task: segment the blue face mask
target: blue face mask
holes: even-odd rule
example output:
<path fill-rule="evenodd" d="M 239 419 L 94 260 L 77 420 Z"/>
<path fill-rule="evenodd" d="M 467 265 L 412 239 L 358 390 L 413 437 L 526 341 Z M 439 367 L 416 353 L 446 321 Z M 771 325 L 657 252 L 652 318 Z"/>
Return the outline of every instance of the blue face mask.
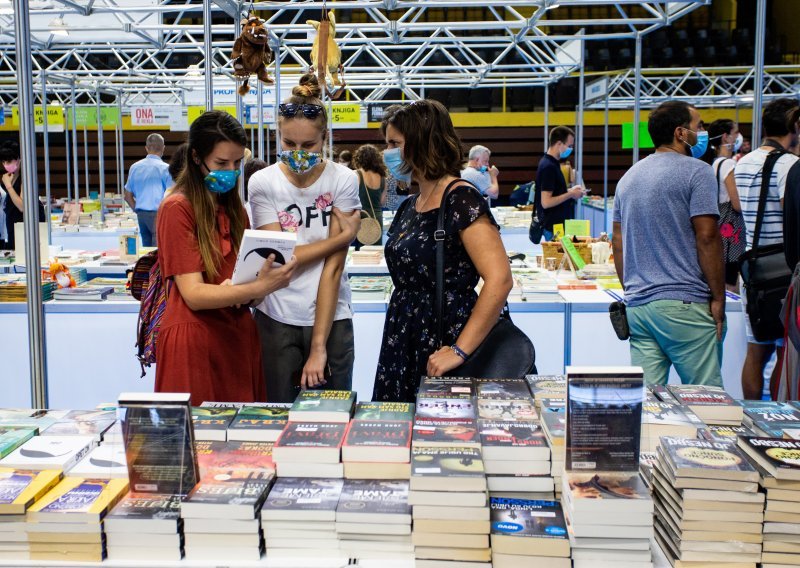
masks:
<path fill-rule="evenodd" d="M 743 134 L 739 133 L 732 147 L 732 151 L 735 155 L 740 149 L 743 143 Z"/>
<path fill-rule="evenodd" d="M 696 133 L 697 139 L 697 143 L 694 145 L 689 145 L 688 142 L 683 141 L 690 149 L 692 157 L 698 159 L 702 157 L 706 153 L 708 146 L 709 136 L 707 131 L 700 131 Z"/>
<path fill-rule="evenodd" d="M 572 153 L 573 152 L 573 148 L 572 147 L 568 147 L 567 149 L 560 153 L 560 159 L 565 159 L 569 157 Z"/>
<path fill-rule="evenodd" d="M 480 173 L 485 173 L 487 172 L 489 168 L 487 168 L 489 167 L 484 165 L 477 168 Z"/>
<path fill-rule="evenodd" d="M 210 172 L 205 176 L 204 181 L 206 188 L 213 193 L 223 194 L 228 192 L 235 188 L 237 183 L 240 172 L 240 169 L 232 170 L 221 170 L 213 171 L 206 167 Z"/>
<path fill-rule="evenodd" d="M 406 183 L 411 183 L 411 172 L 405 173 L 406 170 L 409 169 L 401 154 L 401 148 L 397 147 L 398 148 L 388 149 L 383 152 L 383 157 L 385 165 L 394 178 L 398 181 Z"/>

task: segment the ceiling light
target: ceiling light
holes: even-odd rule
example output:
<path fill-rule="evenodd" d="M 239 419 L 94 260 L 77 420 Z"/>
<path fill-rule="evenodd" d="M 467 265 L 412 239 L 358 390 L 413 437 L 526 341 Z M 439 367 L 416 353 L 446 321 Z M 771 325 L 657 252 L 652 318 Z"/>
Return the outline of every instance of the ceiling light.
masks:
<path fill-rule="evenodd" d="M 69 36 L 66 24 L 62 17 L 58 17 L 49 22 L 48 26 L 51 30 L 51 34 L 61 36 Z"/>

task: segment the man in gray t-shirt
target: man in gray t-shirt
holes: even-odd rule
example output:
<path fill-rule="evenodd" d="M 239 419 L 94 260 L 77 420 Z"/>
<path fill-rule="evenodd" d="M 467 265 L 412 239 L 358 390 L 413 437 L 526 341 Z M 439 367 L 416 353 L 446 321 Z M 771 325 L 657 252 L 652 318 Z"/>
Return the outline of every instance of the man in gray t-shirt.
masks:
<path fill-rule="evenodd" d="M 711 167 L 693 156 L 701 156 L 705 150 L 707 139 L 699 113 L 692 105 L 671 100 L 650 113 L 648 130 L 657 148 L 655 153 L 637 163 L 623 176 L 617 187 L 614 206 L 613 246 L 616 269 L 624 287 L 631 338 L 631 357 L 633 364 L 643 366 L 648 384 L 666 384 L 670 367 L 674 365 L 683 383 L 723 386 L 720 373 L 725 314 L 724 274 L 721 243 L 718 227 L 717 184 Z"/>

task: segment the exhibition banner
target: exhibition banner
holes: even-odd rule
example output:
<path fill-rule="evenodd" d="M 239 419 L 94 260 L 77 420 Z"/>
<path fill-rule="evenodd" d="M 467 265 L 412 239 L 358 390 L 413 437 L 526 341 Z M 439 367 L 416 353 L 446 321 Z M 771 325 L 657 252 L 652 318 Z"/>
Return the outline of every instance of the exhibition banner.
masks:
<path fill-rule="evenodd" d="M 97 128 L 97 110 L 95 106 L 89 107 L 77 107 L 75 114 L 77 128 Z M 104 130 L 116 127 L 120 119 L 117 106 L 101 106 L 101 118 Z M 71 129 L 72 123 L 72 109 L 67 107 L 66 118 L 66 123 Z"/>
<path fill-rule="evenodd" d="M 47 107 L 48 121 L 48 132 L 63 132 L 65 127 L 65 120 L 64 107 L 53 105 Z M 43 132 L 44 128 L 44 112 L 41 106 L 36 106 L 34 109 L 34 123 L 36 132 Z M 19 111 L 18 107 L 13 107 L 12 120 L 13 125 L 19 127 Z"/>

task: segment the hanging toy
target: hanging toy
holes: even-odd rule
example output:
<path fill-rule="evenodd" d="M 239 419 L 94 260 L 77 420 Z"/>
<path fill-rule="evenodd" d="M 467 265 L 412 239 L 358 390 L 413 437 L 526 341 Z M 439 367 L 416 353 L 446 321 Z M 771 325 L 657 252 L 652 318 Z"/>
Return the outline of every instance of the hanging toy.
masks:
<path fill-rule="evenodd" d="M 59 289 L 68 288 L 73 288 L 77 287 L 77 283 L 70 273 L 69 268 L 65 265 L 59 262 L 52 262 L 49 267 L 49 273 L 52 280 L 58 284 Z"/>
<path fill-rule="evenodd" d="M 333 99 L 340 97 L 346 85 L 340 78 L 340 72 L 343 78 L 344 70 L 341 60 L 341 50 L 335 41 L 336 25 L 334 11 L 323 8 L 321 21 L 309 20 L 305 22 L 313 27 L 317 33 L 313 43 L 310 56 L 312 65 L 311 72 L 316 71 L 320 84 L 325 85 L 328 95 Z"/>
<path fill-rule="evenodd" d="M 249 77 L 254 73 L 263 84 L 272 85 L 273 81 L 268 72 L 266 66 L 270 64 L 273 58 L 271 49 L 268 44 L 269 34 L 264 24 L 265 22 L 251 13 L 247 20 L 243 23 L 241 35 L 235 41 L 231 55 L 232 63 L 235 77 L 244 80 L 238 91 L 241 96 L 245 96 L 249 91 Z"/>

